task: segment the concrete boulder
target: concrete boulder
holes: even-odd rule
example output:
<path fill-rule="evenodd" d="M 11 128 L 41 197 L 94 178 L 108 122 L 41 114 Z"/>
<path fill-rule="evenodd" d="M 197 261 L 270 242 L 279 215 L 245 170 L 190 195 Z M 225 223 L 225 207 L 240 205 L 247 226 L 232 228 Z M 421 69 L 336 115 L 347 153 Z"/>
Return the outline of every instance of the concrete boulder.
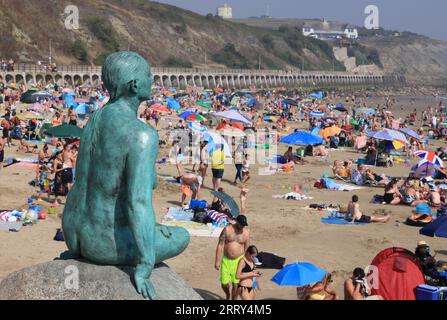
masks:
<path fill-rule="evenodd" d="M 134 268 L 129 267 L 101 266 L 78 260 L 56 260 L 19 270 L 9 275 L 0 282 L 0 300 L 145 300 L 142 296 L 138 294 L 133 283 Z M 195 291 L 180 277 L 164 264 L 159 264 L 153 272 L 151 278 L 157 293 L 156 300 L 202 300 L 201 296 Z"/>

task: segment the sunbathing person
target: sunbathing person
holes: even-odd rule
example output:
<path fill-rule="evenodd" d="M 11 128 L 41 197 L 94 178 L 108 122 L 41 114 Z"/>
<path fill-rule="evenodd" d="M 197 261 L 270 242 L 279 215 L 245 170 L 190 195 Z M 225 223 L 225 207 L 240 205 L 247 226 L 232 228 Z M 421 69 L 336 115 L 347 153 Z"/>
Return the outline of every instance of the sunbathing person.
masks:
<path fill-rule="evenodd" d="M 341 161 L 335 160 L 334 163 L 333 170 L 333 174 L 336 176 L 344 179 L 345 178 L 349 178 L 350 176 L 350 170 L 348 170 L 346 166 L 341 163 Z"/>
<path fill-rule="evenodd" d="M 384 223 L 388 222 L 390 218 L 390 215 L 388 214 L 384 216 L 380 217 L 374 216 L 369 216 L 365 215 L 360 211 L 360 207 L 358 201 L 359 199 L 357 195 L 353 195 L 352 197 L 352 201 L 348 204 L 348 213 L 353 216 L 352 217 L 352 221 L 349 223 L 354 224 L 355 222 L 368 223 L 374 223 L 372 222 Z"/>
<path fill-rule="evenodd" d="M 398 181 L 397 179 L 393 179 L 390 183 L 385 186 L 384 200 L 383 204 L 386 204 L 397 205 L 401 203 L 403 197 L 399 190 L 397 185 Z"/>
<path fill-rule="evenodd" d="M 370 169 L 365 167 L 364 166 L 359 164 L 358 166 L 358 170 L 362 175 L 366 184 L 367 183 L 378 185 L 382 185 L 384 186 L 386 185 L 391 181 L 386 178 L 375 173 Z"/>
<path fill-rule="evenodd" d="M 402 202 L 410 206 L 418 206 L 416 205 L 422 202 L 427 202 L 424 200 L 420 200 L 419 197 L 419 192 L 418 192 L 416 187 L 415 186 L 414 180 L 407 180 L 404 185 L 404 190 L 403 195 Z"/>
<path fill-rule="evenodd" d="M 330 154 L 329 153 L 326 148 L 326 147 L 321 144 L 313 148 L 313 156 L 317 156 L 326 157 Z"/>

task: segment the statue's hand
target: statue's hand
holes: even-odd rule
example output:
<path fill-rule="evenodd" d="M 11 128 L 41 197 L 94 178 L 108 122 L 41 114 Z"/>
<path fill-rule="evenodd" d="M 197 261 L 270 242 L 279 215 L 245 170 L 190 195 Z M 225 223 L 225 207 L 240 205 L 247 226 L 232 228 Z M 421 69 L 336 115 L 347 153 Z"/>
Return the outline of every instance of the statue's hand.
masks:
<path fill-rule="evenodd" d="M 137 290 L 138 293 L 142 295 L 146 299 L 155 299 L 156 295 L 155 289 L 150 280 L 150 276 L 153 269 L 153 266 L 152 266 L 145 264 L 139 264 L 136 268 L 134 278 Z"/>
<path fill-rule="evenodd" d="M 167 226 L 163 225 L 160 225 L 160 230 L 163 235 L 167 238 L 169 238 L 173 235 L 172 234 Z"/>

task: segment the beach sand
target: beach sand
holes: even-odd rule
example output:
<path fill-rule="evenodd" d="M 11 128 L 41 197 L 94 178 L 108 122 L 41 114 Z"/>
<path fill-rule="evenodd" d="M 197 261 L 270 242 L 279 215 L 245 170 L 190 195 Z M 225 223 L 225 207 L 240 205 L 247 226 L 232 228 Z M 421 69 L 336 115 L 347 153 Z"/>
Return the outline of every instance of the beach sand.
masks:
<path fill-rule="evenodd" d="M 411 214 L 412 208 L 405 206 L 393 206 L 373 205 L 369 203 L 374 194 L 383 194 L 383 188 L 367 188 L 349 192 L 320 190 L 310 187 L 324 172 L 331 173 L 329 166 L 336 159 L 352 159 L 360 156 L 352 150 L 338 151 L 331 152 L 327 163 L 314 158 L 305 158 L 311 163 L 298 167 L 293 173 L 280 173 L 273 175 L 257 175 L 259 165 L 252 165 L 251 170 L 252 179 L 249 183 L 248 206 L 248 220 L 252 244 L 256 245 L 260 251 L 271 252 L 287 258 L 287 263 L 298 261 L 309 261 L 334 274 L 333 288 L 343 298 L 343 283 L 355 267 L 366 267 L 381 250 L 394 246 L 403 247 L 413 251 L 419 239 L 427 241 L 439 260 L 447 260 L 446 240 L 441 238 L 430 238 L 419 235 L 419 228 L 407 226 L 401 223 Z M 17 233 L 0 232 L 0 279 L 12 272 L 25 267 L 51 260 L 67 249 L 65 243 L 53 241 L 56 229 L 60 227 L 60 218 L 56 215 L 33 226 L 27 226 Z M 219 273 L 214 268 L 214 258 L 217 239 L 193 237 L 189 246 L 183 254 L 166 262 L 169 266 L 208 299 L 224 297 L 219 284 Z M 324 224 L 319 220 L 329 214 L 325 212 L 313 211 L 301 209 L 311 203 L 341 204 L 346 206 L 353 194 L 358 194 L 360 205 L 367 215 L 380 214 L 385 210 L 393 216 L 388 224 L 352 225 L 341 226 Z M 32 170 L 2 168 L 0 172 L 0 209 L 22 208 L 26 207 L 27 200 L 34 190 L 28 183 L 36 176 Z M 159 223 L 169 207 L 180 203 L 180 187 L 161 181 L 153 199 L 158 223 Z M 262 290 L 258 292 L 257 299 L 296 299 L 295 287 L 280 287 L 269 280 L 277 270 L 263 270 L 263 275 L 260 280 Z M 421 110 L 429 105 L 436 105 L 434 101 L 418 100 L 413 106 L 408 99 L 401 99 L 392 110 L 398 116 L 403 116 L 415 108 Z M 271 195 L 292 192 L 293 186 L 302 184 L 309 191 L 304 195 L 313 196 L 313 200 L 300 201 L 273 199 Z M 239 200 L 239 188 L 231 184 L 235 174 L 234 165 L 226 165 L 223 186 L 226 192 Z M 377 172 L 400 177 L 408 176 L 409 165 L 398 164 L 391 168 L 373 168 Z M 176 168 L 170 164 L 157 165 L 159 175 L 172 176 L 176 174 Z M 15 147 L 6 149 L 6 157 L 26 155 L 14 153 Z M 206 188 L 203 193 L 203 199 L 212 200 L 210 190 Z M 209 187 L 211 183 L 211 171 L 204 184 Z M 279 154 L 283 154 L 287 146 L 279 145 Z M 166 155 L 167 149 L 161 149 L 159 156 Z M 50 204 L 42 200 L 41 205 L 48 208 Z M 64 206 L 58 206 L 58 214 L 62 213 Z M 308 124 L 299 124 L 302 129 Z"/>

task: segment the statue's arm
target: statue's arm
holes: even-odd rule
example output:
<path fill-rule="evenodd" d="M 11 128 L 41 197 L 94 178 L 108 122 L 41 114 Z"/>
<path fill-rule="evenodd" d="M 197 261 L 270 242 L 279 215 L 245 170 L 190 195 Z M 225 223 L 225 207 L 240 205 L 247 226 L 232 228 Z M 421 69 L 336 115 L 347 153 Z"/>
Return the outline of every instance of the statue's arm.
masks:
<path fill-rule="evenodd" d="M 127 203 L 129 218 L 129 224 L 133 232 L 139 254 L 139 261 L 136 269 L 135 280 L 138 291 L 148 298 L 154 298 L 155 292 L 149 280 L 150 275 L 155 265 L 155 217 L 152 202 L 152 192 L 156 176 L 153 171 L 155 170 L 155 163 L 158 151 L 158 136 L 155 131 L 149 130 L 145 130 L 137 134 L 136 139 L 130 147 L 126 162 L 127 184 L 128 184 Z"/>

